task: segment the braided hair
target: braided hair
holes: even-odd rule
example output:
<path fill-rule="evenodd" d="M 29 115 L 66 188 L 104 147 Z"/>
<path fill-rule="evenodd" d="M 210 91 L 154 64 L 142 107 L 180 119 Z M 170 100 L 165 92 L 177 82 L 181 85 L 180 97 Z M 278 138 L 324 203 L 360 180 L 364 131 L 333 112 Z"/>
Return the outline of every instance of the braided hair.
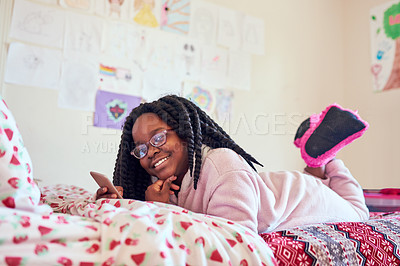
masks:
<path fill-rule="evenodd" d="M 173 95 L 169 95 L 163 97 L 156 101 L 148 103 L 143 103 L 133 109 L 127 118 L 122 130 L 122 134 L 113 175 L 113 184 L 124 187 L 124 197 L 134 199 L 145 200 L 145 192 L 147 188 L 151 183 L 151 176 L 140 166 L 140 161 L 130 154 L 135 145 L 132 135 L 132 128 L 137 118 L 145 113 L 154 113 L 169 126 L 175 131 L 179 138 L 187 143 L 188 161 L 190 174 L 194 179 L 194 190 L 197 186 L 202 162 L 201 153 L 201 149 L 203 144 L 213 148 L 227 148 L 231 149 L 243 157 L 250 166 L 255 170 L 253 163 L 263 166 L 258 161 L 236 144 L 224 130 L 203 111 L 191 101 L 181 97 Z"/>

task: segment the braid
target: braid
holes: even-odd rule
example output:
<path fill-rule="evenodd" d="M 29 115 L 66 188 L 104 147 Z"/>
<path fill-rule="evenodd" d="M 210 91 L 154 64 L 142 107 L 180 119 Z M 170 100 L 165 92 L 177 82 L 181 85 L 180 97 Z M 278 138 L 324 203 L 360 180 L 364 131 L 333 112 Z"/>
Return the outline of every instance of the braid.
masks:
<path fill-rule="evenodd" d="M 197 189 L 197 184 L 199 177 L 201 168 L 202 160 L 201 155 L 201 151 L 203 140 L 201 125 L 199 117 L 198 110 L 195 105 L 191 102 L 186 100 L 185 104 L 186 108 L 191 112 L 189 112 L 192 122 L 192 124 L 194 128 L 193 132 L 195 147 L 195 161 L 194 182 L 194 188 Z M 193 163 L 193 159 L 192 157 L 191 163 Z M 191 171 L 191 176 L 193 176 L 192 173 Z"/>
<path fill-rule="evenodd" d="M 154 113 L 163 121 L 174 130 L 178 137 L 184 141 L 187 145 L 187 152 L 190 175 L 193 177 L 195 190 L 197 188 L 202 162 L 201 153 L 203 144 L 213 148 L 227 148 L 231 149 L 243 157 L 250 166 L 255 169 L 253 163 L 261 165 L 257 160 L 247 153 L 238 145 L 230 137 L 221 127 L 194 103 L 184 98 L 173 95 L 169 95 L 150 103 L 143 103 L 133 109 L 127 118 L 124 125 L 116 161 L 114 169 L 113 180 L 114 185 L 118 185 L 124 187 L 124 197 L 141 200 L 145 200 L 145 192 L 147 188 L 151 183 L 151 176 L 140 166 L 140 161 L 133 157 L 130 153 L 134 146 L 134 141 L 132 137 L 132 129 L 138 117 L 145 113 Z"/>

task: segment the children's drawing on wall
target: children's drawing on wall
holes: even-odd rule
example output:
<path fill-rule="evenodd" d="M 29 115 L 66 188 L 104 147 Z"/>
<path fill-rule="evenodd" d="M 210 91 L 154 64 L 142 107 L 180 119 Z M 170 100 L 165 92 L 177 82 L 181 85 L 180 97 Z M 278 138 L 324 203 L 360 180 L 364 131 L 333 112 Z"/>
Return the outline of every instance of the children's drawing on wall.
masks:
<path fill-rule="evenodd" d="M 216 104 L 215 111 L 216 119 L 222 122 L 227 120 L 229 121 L 233 114 L 232 115 L 233 109 L 233 98 L 234 96 L 233 91 L 228 90 L 224 89 L 217 89 L 216 92 Z"/>
<path fill-rule="evenodd" d="M 128 58 L 143 72 L 147 69 L 147 63 L 148 53 L 150 42 L 150 38 L 147 30 L 142 27 L 129 27 L 127 31 L 126 40 L 126 45 L 128 54 Z"/>
<path fill-rule="evenodd" d="M 96 94 L 96 98 L 94 119 L 94 123 L 93 125 L 97 127 L 112 128 L 121 130 L 125 121 L 126 116 L 128 115 L 131 110 L 139 105 L 142 98 L 124 94 L 119 94 L 111 92 L 106 91 L 98 90 Z"/>
<path fill-rule="evenodd" d="M 219 7 L 219 19 L 218 26 L 217 43 L 220 45 L 228 48 L 234 50 L 239 50 L 241 47 L 241 34 L 240 27 L 241 23 L 239 22 L 241 16 L 239 12 L 227 8 Z"/>
<path fill-rule="evenodd" d="M 265 42 L 264 39 L 264 20 L 262 19 L 246 15 L 243 18 L 242 44 L 243 51 L 253 54 L 259 55 L 263 55 L 264 53 Z"/>
<path fill-rule="evenodd" d="M 101 50 L 103 37 L 102 38 L 103 30 L 103 20 L 95 17 L 90 17 L 82 15 L 75 13 L 69 13 L 67 16 L 65 40 L 65 44 L 64 49 L 79 52 L 84 52 L 94 54 L 100 54 Z"/>
<path fill-rule="evenodd" d="M 62 7 L 67 8 L 75 9 L 87 12 L 93 12 L 94 10 L 94 4 L 93 0 L 60 0 L 59 2 Z"/>
<path fill-rule="evenodd" d="M 160 97 L 167 94 L 180 94 L 182 87 L 181 80 L 182 82 L 183 70 L 180 68 L 184 65 L 179 61 L 183 59 L 179 57 L 177 53 L 177 49 L 176 36 L 163 32 L 151 32 L 148 37 L 149 42 L 147 44 L 147 60 L 146 58 L 147 65 L 143 77 L 143 88 L 142 92 L 143 98 L 147 101 L 155 100 Z"/>
<path fill-rule="evenodd" d="M 97 77 L 98 73 L 98 63 L 95 58 L 88 58 L 81 54 L 77 54 L 73 55 L 71 53 L 63 63 L 58 102 L 58 107 L 88 111 L 94 111 L 94 107 L 96 91 L 98 87 Z"/>
<path fill-rule="evenodd" d="M 185 82 L 184 84 L 183 91 L 182 95 L 193 102 L 199 107 L 203 110 L 210 115 L 214 112 L 216 101 L 215 91 L 214 90 L 205 88 L 205 87 L 193 82 Z"/>
<path fill-rule="evenodd" d="M 229 62 L 228 66 L 227 83 L 228 87 L 243 90 L 250 90 L 251 86 L 251 55 L 247 53 L 241 52 L 234 52 L 232 50 L 229 54 Z"/>
<path fill-rule="evenodd" d="M 132 3 L 128 0 L 106 0 L 105 3 L 105 16 L 110 18 L 121 19 L 125 20 L 129 19 L 130 11 L 130 3 Z"/>
<path fill-rule="evenodd" d="M 23 0 L 15 0 L 14 5 L 11 28 L 9 37 L 22 41 L 44 45 L 57 48 L 62 48 L 63 43 L 65 12 L 56 8 L 48 7 Z"/>
<path fill-rule="evenodd" d="M 59 84 L 62 58 L 62 54 L 60 51 L 14 42 L 10 44 L 6 66 L 4 79 L 6 83 L 16 84 L 30 86 L 45 88 L 57 89 Z"/>
<path fill-rule="evenodd" d="M 189 30 L 190 14 L 190 0 L 162 0 L 161 5 L 161 15 L 160 19 L 161 29 L 167 31 L 175 33 L 184 34 L 188 34 Z"/>
<path fill-rule="evenodd" d="M 159 27 L 159 23 L 160 5 L 161 5 L 160 0 L 134 0 L 133 11 L 133 20 L 137 23 L 141 25 L 150 27 L 154 28 Z"/>
<path fill-rule="evenodd" d="M 200 78 L 203 84 L 210 87 L 221 88 L 226 86 L 227 69 L 228 59 L 228 50 L 213 46 L 203 46 L 202 48 L 201 65 L 201 69 Z"/>
<path fill-rule="evenodd" d="M 210 3 L 200 1 L 196 1 L 191 3 L 191 19 L 190 26 L 189 35 L 193 38 L 207 44 L 212 45 L 216 43 L 216 38 L 218 19 L 218 6 L 214 5 Z"/>
<path fill-rule="evenodd" d="M 371 9 L 370 15 L 371 13 L 371 56 L 372 60 L 371 71 L 373 78 L 373 85 L 374 91 L 385 91 L 393 89 L 400 88 L 400 3 L 397 1 L 392 1 Z"/>
<path fill-rule="evenodd" d="M 177 43 L 177 55 L 178 59 L 177 64 L 181 64 L 178 67 L 179 71 L 181 71 L 183 78 L 186 79 L 197 80 L 199 77 L 199 70 L 200 58 L 201 54 L 200 47 L 197 43 L 188 39 L 183 40 Z"/>
<path fill-rule="evenodd" d="M 117 22 L 110 22 L 105 24 L 105 45 L 104 53 L 111 56 L 123 59 L 127 58 L 129 53 L 128 49 L 128 45 L 127 38 L 128 27 L 125 23 Z"/>
<path fill-rule="evenodd" d="M 175 46 L 174 37 L 168 34 L 161 32 L 151 34 L 150 38 L 151 42 L 148 45 L 148 68 L 158 68 L 167 71 L 174 69 L 176 58 L 176 51 Z"/>
<path fill-rule="evenodd" d="M 127 66 L 122 66 L 115 64 L 104 63 L 103 60 L 99 65 L 99 79 L 98 77 L 99 85 L 99 89 L 114 92 L 125 94 L 130 94 L 138 96 L 141 96 L 141 82 L 142 78 L 140 73 L 132 68 Z"/>
<path fill-rule="evenodd" d="M 143 99 L 147 102 L 153 101 L 163 96 L 170 94 L 175 94 L 180 95 L 182 88 L 181 80 L 180 80 L 174 76 L 170 76 L 170 72 L 166 73 L 165 71 L 161 71 L 158 69 L 152 69 L 145 72 L 143 78 L 143 87 L 142 91 Z"/>

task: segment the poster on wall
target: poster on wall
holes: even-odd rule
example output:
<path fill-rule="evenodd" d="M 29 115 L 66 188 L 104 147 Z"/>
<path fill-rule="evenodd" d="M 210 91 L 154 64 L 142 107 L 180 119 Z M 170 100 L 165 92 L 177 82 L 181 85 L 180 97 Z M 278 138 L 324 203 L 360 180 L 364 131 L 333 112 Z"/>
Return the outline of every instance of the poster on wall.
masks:
<path fill-rule="evenodd" d="M 140 25 L 141 25 L 153 28 L 159 28 L 160 24 L 159 23 L 161 0 L 134 0 L 133 3 L 133 21 Z"/>
<path fill-rule="evenodd" d="M 61 108 L 89 111 L 94 111 L 94 107 L 96 91 L 98 87 L 97 76 L 99 64 L 96 57 L 90 57 L 84 54 L 74 53 L 70 53 L 63 62 L 58 99 L 58 106 Z"/>
<path fill-rule="evenodd" d="M 56 48 L 62 48 L 65 20 L 65 12 L 56 8 L 39 5 L 35 3 L 23 0 L 15 0 L 9 37 L 13 39 Z"/>
<path fill-rule="evenodd" d="M 101 60 L 99 66 L 99 74 L 98 83 L 99 89 L 114 92 L 139 96 L 141 96 L 142 82 L 142 74 L 137 67 L 133 66 L 129 66 L 126 64 L 117 64 L 109 61 L 113 61 L 114 60 Z"/>
<path fill-rule="evenodd" d="M 190 11 L 190 0 L 162 0 L 161 5 L 161 17 L 160 19 L 161 29 L 166 31 L 185 35 L 189 33 Z"/>
<path fill-rule="evenodd" d="M 373 81 L 373 90 L 379 92 L 400 88 L 400 1 L 392 1 L 371 9 L 370 13 L 371 45 L 371 70 Z"/>
<path fill-rule="evenodd" d="M 185 82 L 183 88 L 182 96 L 190 100 L 209 115 L 211 115 L 214 111 L 216 103 L 216 100 L 215 91 L 212 89 L 207 88 L 195 82 Z"/>
<path fill-rule="evenodd" d="M 12 42 L 9 48 L 4 79 L 6 83 L 18 84 L 28 86 L 47 88 L 54 89 L 58 89 L 59 84 L 62 60 L 62 53 L 56 50 L 35 46 L 25 44 L 17 42 Z"/>
<path fill-rule="evenodd" d="M 138 106 L 141 102 L 141 98 L 136 96 L 121 94 L 110 92 L 98 90 L 96 94 L 96 99 L 94 121 L 94 126 L 99 127 L 118 129 L 121 130 L 123 125 L 125 121 L 126 116 L 130 113 L 132 109 Z"/>

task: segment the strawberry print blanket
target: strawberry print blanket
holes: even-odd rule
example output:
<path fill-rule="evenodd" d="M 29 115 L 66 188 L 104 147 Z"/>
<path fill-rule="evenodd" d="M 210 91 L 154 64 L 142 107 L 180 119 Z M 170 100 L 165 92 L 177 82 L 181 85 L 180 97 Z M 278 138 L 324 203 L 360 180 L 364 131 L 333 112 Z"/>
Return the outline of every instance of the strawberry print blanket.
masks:
<path fill-rule="evenodd" d="M 93 201 L 89 192 L 77 187 L 58 185 L 42 189 L 42 202 L 51 206 L 54 212 L 50 214 L 39 214 L 32 212 L 0 207 L 0 265 L 276 265 L 272 251 L 260 236 L 239 225 L 224 219 L 197 214 L 172 205 L 137 201 L 124 199 L 120 200 L 105 199 Z"/>

